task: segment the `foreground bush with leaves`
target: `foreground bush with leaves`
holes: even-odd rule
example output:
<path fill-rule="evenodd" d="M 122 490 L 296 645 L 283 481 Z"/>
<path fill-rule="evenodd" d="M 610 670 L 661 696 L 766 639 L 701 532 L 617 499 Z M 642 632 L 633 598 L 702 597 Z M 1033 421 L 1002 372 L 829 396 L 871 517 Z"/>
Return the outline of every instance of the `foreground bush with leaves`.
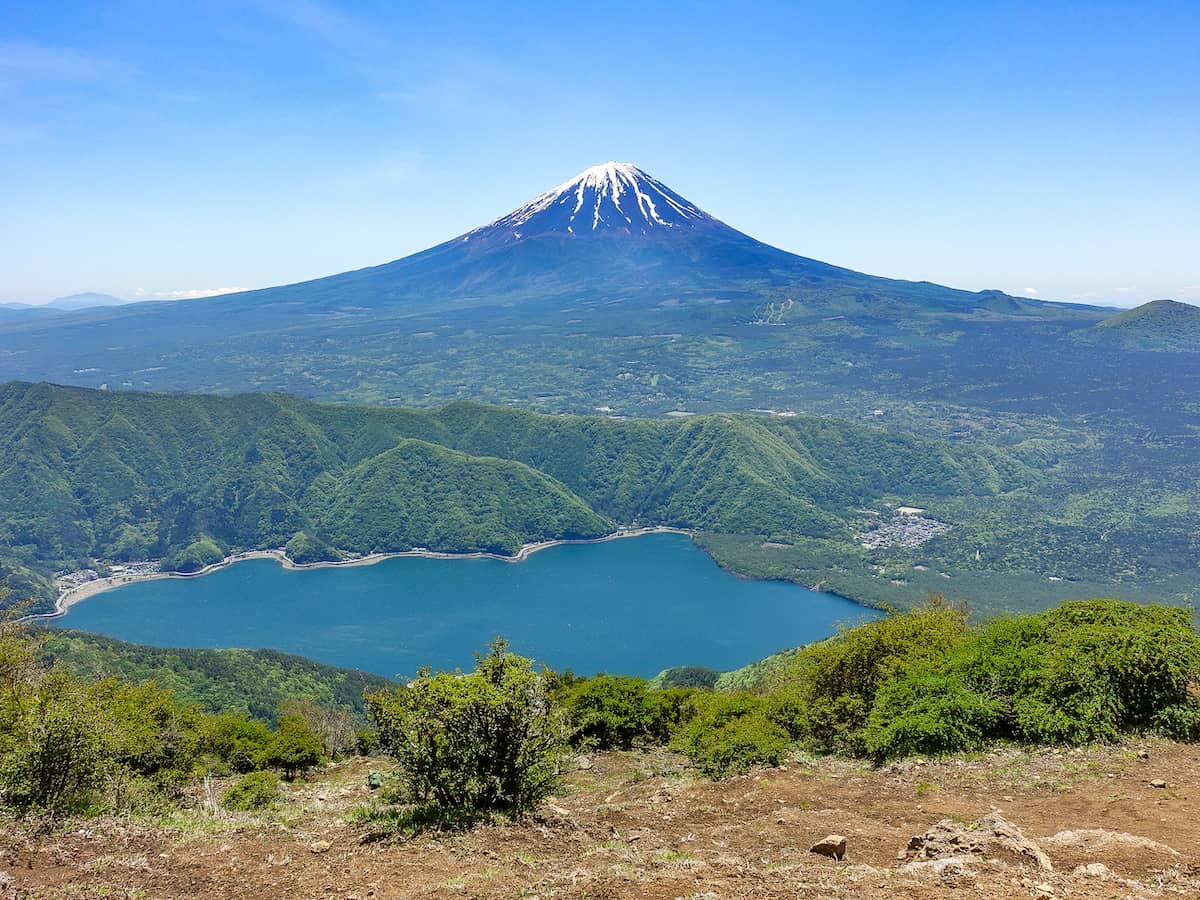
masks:
<path fill-rule="evenodd" d="M 115 678 L 82 679 L 39 657 L 39 646 L 46 636 L 9 622 L 0 623 L 0 805 L 12 813 L 60 816 L 112 812 L 155 812 L 184 801 L 185 789 L 209 774 L 222 775 L 275 766 L 291 777 L 321 760 L 321 742 L 301 716 L 285 716 L 276 732 L 240 714 L 207 714 L 196 705 L 182 705 L 152 682 L 132 683 Z"/>
<path fill-rule="evenodd" d="M 1125 734 L 1151 732 L 1183 740 L 1200 739 L 1200 638 L 1192 627 L 1190 610 L 1107 600 L 1069 601 L 1043 613 L 1002 618 L 968 629 L 964 610 L 936 599 L 925 607 L 854 628 L 799 652 L 786 673 L 769 690 L 768 703 L 776 705 L 789 732 L 808 749 L 845 752 L 881 761 L 902 756 L 970 751 L 998 741 L 1071 745 L 1114 740 Z"/>
<path fill-rule="evenodd" d="M 416 806 L 419 819 L 466 822 L 492 814 L 516 818 L 537 808 L 556 786 L 563 747 L 562 726 L 549 701 L 548 673 L 537 670 L 529 659 L 510 653 L 504 640 L 496 640 L 485 655 L 478 655 L 476 669 L 470 673 L 432 673 L 426 667 L 407 686 L 368 695 L 368 712 L 377 730 L 379 747 L 395 759 L 404 789 L 402 798 Z"/>

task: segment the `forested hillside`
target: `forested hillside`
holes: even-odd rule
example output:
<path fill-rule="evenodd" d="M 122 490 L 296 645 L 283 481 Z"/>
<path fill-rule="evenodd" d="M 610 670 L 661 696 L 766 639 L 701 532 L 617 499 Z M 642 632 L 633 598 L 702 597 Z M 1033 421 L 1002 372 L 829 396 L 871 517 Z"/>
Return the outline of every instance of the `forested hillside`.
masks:
<path fill-rule="evenodd" d="M 303 697 L 328 708 L 347 711 L 362 721 L 365 716 L 363 690 L 378 690 L 391 684 L 388 680 L 372 673 L 338 668 L 274 650 L 159 648 L 130 643 L 101 635 L 80 632 L 52 630 L 40 646 L 41 656 L 83 680 L 115 676 L 132 683 L 151 681 L 170 692 L 183 705 L 198 704 L 212 714 L 240 712 L 266 722 L 276 721 L 282 703 Z"/>
<path fill-rule="evenodd" d="M 1080 332 L 1081 337 L 1092 342 L 1143 350 L 1200 351 L 1200 307 L 1171 300 L 1164 299 L 1150 302 L 1105 319 L 1089 330 Z"/>
<path fill-rule="evenodd" d="M 307 560 L 420 546 L 447 551 L 486 550 L 510 553 L 532 540 L 598 536 L 621 524 L 655 524 L 784 540 L 807 537 L 852 542 L 861 505 L 889 497 L 982 497 L 1037 484 L 1035 473 L 1012 455 L 827 419 L 721 415 L 652 421 L 550 416 L 461 402 L 432 411 L 324 405 L 278 395 L 219 397 L 100 391 L 12 382 L 0 388 L 0 489 L 0 553 L 11 584 L 21 593 L 50 597 L 50 573 L 110 561 L 165 558 L 169 568 L 192 571 L 234 550 L 283 546 Z"/>

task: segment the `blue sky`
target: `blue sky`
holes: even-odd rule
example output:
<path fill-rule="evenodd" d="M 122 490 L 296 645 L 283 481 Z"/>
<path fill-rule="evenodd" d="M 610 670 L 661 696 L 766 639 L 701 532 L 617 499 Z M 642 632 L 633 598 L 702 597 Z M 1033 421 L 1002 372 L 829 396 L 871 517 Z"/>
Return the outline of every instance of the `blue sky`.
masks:
<path fill-rule="evenodd" d="M 1200 3 L 1173 3 L 497 3 L 335 2 L 331 0 L 0 2 L 0 300 L 37 302 L 80 290 L 162 298 L 289 282 L 395 259 L 482 224 L 593 164 L 613 159 L 634 162 L 727 223 L 784 249 L 876 274 L 1118 306 L 1166 296 L 1200 303 Z"/>

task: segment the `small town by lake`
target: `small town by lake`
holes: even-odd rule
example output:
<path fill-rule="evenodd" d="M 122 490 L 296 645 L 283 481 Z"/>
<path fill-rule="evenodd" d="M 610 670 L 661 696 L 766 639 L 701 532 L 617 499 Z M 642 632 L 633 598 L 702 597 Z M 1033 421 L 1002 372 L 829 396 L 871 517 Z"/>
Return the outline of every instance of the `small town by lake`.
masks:
<path fill-rule="evenodd" d="M 554 668 L 648 676 L 675 665 L 702 665 L 728 671 L 783 649 L 827 637 L 841 624 L 878 615 L 847 599 L 783 582 L 743 580 L 722 570 L 683 534 L 653 534 L 623 540 L 551 547 L 515 564 L 492 559 L 394 558 L 370 566 L 290 570 L 267 558 L 242 561 L 200 578 L 139 581 L 100 594 L 74 606 L 55 624 L 155 646 L 269 648 L 390 676 L 408 676 L 423 664 L 443 669 L 470 668 L 475 653 L 499 634 L 509 639 L 514 649 Z"/>

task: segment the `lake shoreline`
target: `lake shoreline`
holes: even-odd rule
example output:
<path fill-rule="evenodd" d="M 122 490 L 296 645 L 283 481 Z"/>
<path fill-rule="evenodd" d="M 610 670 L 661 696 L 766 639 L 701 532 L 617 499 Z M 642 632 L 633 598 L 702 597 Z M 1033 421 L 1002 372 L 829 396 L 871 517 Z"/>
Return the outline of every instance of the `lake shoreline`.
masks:
<path fill-rule="evenodd" d="M 643 528 L 623 529 L 596 538 L 556 539 L 524 544 L 514 555 L 507 555 L 483 551 L 456 553 L 425 550 L 416 550 L 376 553 L 344 560 L 295 563 L 281 549 L 266 549 L 245 551 L 228 556 L 218 562 L 191 573 L 159 572 L 148 574 L 107 576 L 75 586 L 61 593 L 56 600 L 53 612 L 24 616 L 21 621 L 47 621 L 64 617 L 74 605 L 105 592 L 134 583 L 172 578 L 192 579 L 211 574 L 239 562 L 257 559 L 273 559 L 286 569 L 299 571 L 326 568 L 367 566 L 398 558 L 418 558 L 451 560 L 488 559 L 509 563 L 522 562 L 535 553 L 556 546 L 579 544 L 595 544 L 653 534 L 680 534 L 692 537 L 692 531 L 664 526 L 653 526 Z"/>

